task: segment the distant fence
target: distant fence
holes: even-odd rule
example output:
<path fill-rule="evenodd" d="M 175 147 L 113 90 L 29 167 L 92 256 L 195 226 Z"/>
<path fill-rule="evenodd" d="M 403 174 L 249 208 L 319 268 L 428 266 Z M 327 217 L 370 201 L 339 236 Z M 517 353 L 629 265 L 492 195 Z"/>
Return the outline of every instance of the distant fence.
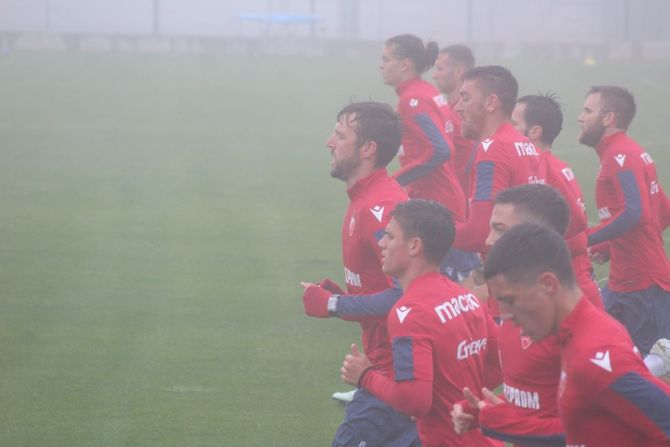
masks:
<path fill-rule="evenodd" d="M 410 32 L 442 43 L 461 42 L 472 44 L 501 45 L 507 48 L 526 48 L 533 45 L 573 46 L 578 45 L 615 46 L 633 51 L 638 48 L 664 49 L 670 42 L 670 0 L 362 0 L 0 0 L 0 33 L 15 39 L 27 35 L 81 36 L 144 38 L 247 39 L 289 38 L 327 42 L 378 42 L 394 34 Z"/>

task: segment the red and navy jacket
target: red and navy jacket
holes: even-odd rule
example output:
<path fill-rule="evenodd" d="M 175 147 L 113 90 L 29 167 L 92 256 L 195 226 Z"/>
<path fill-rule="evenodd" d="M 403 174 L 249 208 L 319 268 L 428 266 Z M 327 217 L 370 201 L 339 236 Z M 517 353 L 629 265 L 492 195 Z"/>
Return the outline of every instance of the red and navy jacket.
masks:
<path fill-rule="evenodd" d="M 484 407 L 479 413 L 479 424 L 484 434 L 491 437 L 524 446 L 565 446 L 563 431 L 558 415 L 556 393 L 560 375 L 560 349 L 555 336 L 550 336 L 539 342 L 534 342 L 529 338 L 521 335 L 521 328 L 508 321 L 502 321 L 498 336 L 503 382 L 503 392 L 505 403 L 498 405 Z"/>
<path fill-rule="evenodd" d="M 567 444 L 588 447 L 670 446 L 670 387 L 648 371 L 624 327 L 604 312 L 599 311 L 586 299 L 582 298 L 574 309 L 560 325 L 558 338 L 561 345 L 562 365 L 558 396 L 559 414 L 565 430 Z"/>
<path fill-rule="evenodd" d="M 476 390 L 499 383 L 500 379 L 497 349 L 497 326 L 486 312 L 485 308 L 472 293 L 437 272 L 432 272 L 414 279 L 388 315 L 388 329 L 393 351 L 393 376 L 387 376 L 374 369 L 370 370 L 361 378 L 360 385 L 377 397 L 402 412 L 415 417 L 421 442 L 424 447 L 439 447 L 448 445 L 488 446 L 500 444 L 483 436 L 478 429 L 460 437 L 454 432 L 450 414 L 453 404 L 462 399 L 462 388 L 467 387 Z"/>
<path fill-rule="evenodd" d="M 387 174 L 386 170 L 382 168 L 377 170 L 369 176 L 359 181 L 347 191 L 350 198 L 350 204 L 344 219 L 342 230 L 342 251 L 346 285 L 348 293 L 355 295 L 362 295 L 380 293 L 380 295 L 397 293 L 392 300 L 396 301 L 400 294 L 393 281 L 381 271 L 381 255 L 378 241 L 383 237 L 386 226 L 390 220 L 390 214 L 397 204 L 408 200 L 408 196 L 401 186 Z M 347 314 L 344 309 L 342 318 L 360 322 L 362 330 L 362 342 L 366 355 L 380 370 L 389 372 L 392 368 L 391 348 L 388 339 L 385 314 Z"/>
<path fill-rule="evenodd" d="M 617 292 L 626 292 L 646 289 L 655 284 L 665 290 L 670 292 L 670 265 L 667 258 L 661 233 L 664 195 L 658 182 L 655 165 L 651 156 L 623 131 L 604 138 L 597 147 L 597 152 L 600 159 L 600 170 L 596 182 L 596 201 L 601 224 L 588 230 L 588 245 L 593 246 L 607 242 L 610 256 L 610 271 L 608 287 Z"/>
<path fill-rule="evenodd" d="M 456 237 L 453 246 L 462 250 L 482 253 L 486 251 L 485 241 L 489 232 L 489 223 L 493 207 L 493 202 L 497 193 L 509 187 L 531 183 L 546 183 L 546 169 L 538 151 L 530 141 L 516 130 L 510 123 L 506 122 L 500 126 L 492 136 L 480 142 L 476 150 L 473 166 L 470 172 L 469 203 L 469 215 L 467 221 L 456 225 Z"/>
<path fill-rule="evenodd" d="M 435 99 L 441 95 L 433 85 L 415 77 L 403 83 L 396 89 L 399 99 L 397 109 L 403 125 L 402 140 L 402 151 L 399 157 L 401 169 L 394 174 L 394 178 L 407 190 L 409 197 L 435 200 L 448 208 L 457 220 L 463 220 L 465 216 L 465 197 L 454 171 L 452 158 L 454 152 L 452 139 L 445 132 L 443 119 L 440 107 Z"/>
<path fill-rule="evenodd" d="M 545 166 L 547 178 L 547 184 L 557 189 L 567 203 L 570 213 L 570 222 L 565 234 L 566 241 L 570 249 L 573 267 L 579 285 L 582 291 L 596 307 L 604 309 L 599 289 L 593 278 L 593 269 L 587 253 L 587 247 L 588 243 L 587 236 L 588 221 L 582 192 L 579 184 L 571 168 L 563 161 L 558 158 L 550 151 L 542 151 L 541 156 Z"/>

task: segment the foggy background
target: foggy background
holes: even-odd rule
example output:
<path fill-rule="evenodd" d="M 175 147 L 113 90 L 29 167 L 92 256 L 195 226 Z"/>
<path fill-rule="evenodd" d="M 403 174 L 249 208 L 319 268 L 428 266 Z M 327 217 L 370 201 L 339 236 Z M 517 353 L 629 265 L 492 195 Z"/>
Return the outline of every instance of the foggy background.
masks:
<path fill-rule="evenodd" d="M 670 2 L 665 0 L 412 0 L 82 0 L 0 0 L 0 45 L 2 49 L 66 49 L 205 52 L 209 51 L 242 52 L 256 51 L 285 53 L 351 51 L 361 47 L 353 44 L 377 43 L 398 33 L 413 33 L 441 44 L 460 42 L 473 46 L 479 54 L 486 53 L 509 57 L 527 54 L 554 58 L 582 58 L 589 55 L 604 58 L 640 57 L 648 59 L 670 58 Z"/>

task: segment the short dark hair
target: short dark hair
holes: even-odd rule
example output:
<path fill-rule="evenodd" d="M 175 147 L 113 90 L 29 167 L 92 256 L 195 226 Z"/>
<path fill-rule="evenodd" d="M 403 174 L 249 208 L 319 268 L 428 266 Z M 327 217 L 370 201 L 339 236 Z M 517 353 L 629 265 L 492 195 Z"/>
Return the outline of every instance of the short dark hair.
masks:
<path fill-rule="evenodd" d="M 471 50 L 468 46 L 460 44 L 453 44 L 455 45 L 450 45 L 440 50 L 440 54 L 445 54 L 449 55 L 450 60 L 463 67 L 467 71 L 474 67 L 475 63 L 475 58 Z"/>
<path fill-rule="evenodd" d="M 377 145 L 377 152 L 375 160 L 375 167 L 386 167 L 396 155 L 401 144 L 402 128 L 400 118 L 390 105 L 383 103 L 371 101 L 361 102 L 351 103 L 343 108 L 337 115 L 338 122 L 344 116 L 352 123 L 358 123 L 354 128 L 359 146 L 368 141 L 374 141 Z"/>
<path fill-rule="evenodd" d="M 424 47 L 423 41 L 417 36 L 409 34 L 393 36 L 385 41 L 386 46 L 393 46 L 394 52 L 397 57 L 401 59 L 407 58 L 411 59 L 417 72 L 420 74 L 424 72 L 434 65 L 439 49 L 438 44 L 433 41 L 428 42 Z"/>
<path fill-rule="evenodd" d="M 493 65 L 488 66 L 483 66 L 475 67 L 467 71 L 464 75 L 464 81 L 469 80 L 477 80 L 482 87 L 486 95 L 495 94 L 498 98 L 502 105 L 503 111 L 507 116 L 510 116 L 516 104 L 518 93 L 518 82 L 509 70 L 501 66 Z"/>
<path fill-rule="evenodd" d="M 452 245 L 455 237 L 455 228 L 451 212 L 444 206 L 434 201 L 421 199 L 413 199 L 398 205 L 391 215 L 398 223 L 402 230 L 405 238 L 417 237 L 422 240 L 426 259 L 431 262 L 439 265 Z"/>
<path fill-rule="evenodd" d="M 593 86 L 589 91 L 587 95 L 595 94 L 599 94 L 601 99 L 602 105 L 601 113 L 613 112 L 616 117 L 616 126 L 621 129 L 627 130 L 635 115 L 636 111 L 636 104 L 633 94 L 628 90 L 622 87 L 607 85 Z"/>
<path fill-rule="evenodd" d="M 537 125 L 542 128 L 541 142 L 551 145 L 562 130 L 563 116 L 559 103 L 557 102 L 555 94 L 548 92 L 544 94 L 521 96 L 517 102 L 526 105 L 524 119 L 528 127 Z"/>
<path fill-rule="evenodd" d="M 506 281 L 513 284 L 521 283 L 526 284 L 534 282 L 543 273 L 548 271 L 554 273 L 562 284 L 569 285 L 577 284 L 572 266 L 570 253 L 564 238 L 559 234 L 546 226 L 529 223 L 525 223 L 513 227 L 503 235 L 493 246 L 488 255 L 484 265 L 484 278 L 488 280 L 498 275 L 503 275 Z"/>
<path fill-rule="evenodd" d="M 560 234 L 564 234 L 570 222 L 570 213 L 568 205 L 558 190 L 546 184 L 526 184 L 509 188 L 502 191 L 497 195 L 494 201 L 494 205 L 501 204 L 509 204 L 514 206 L 515 211 L 522 213 L 535 223 L 549 227 Z"/>

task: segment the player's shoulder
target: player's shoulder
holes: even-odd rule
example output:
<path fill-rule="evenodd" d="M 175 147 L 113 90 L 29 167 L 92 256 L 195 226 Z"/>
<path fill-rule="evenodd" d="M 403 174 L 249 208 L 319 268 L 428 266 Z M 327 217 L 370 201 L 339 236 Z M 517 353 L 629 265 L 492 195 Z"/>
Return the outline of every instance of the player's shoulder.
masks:
<path fill-rule="evenodd" d="M 611 341 L 603 342 L 581 347 L 575 354 L 573 362 L 573 378 L 581 383 L 586 389 L 604 387 L 624 375 L 635 372 L 643 373 L 647 371 L 643 363 L 639 352 L 631 343 Z"/>
<path fill-rule="evenodd" d="M 640 364 L 641 360 L 639 352 L 633 343 L 625 328 L 617 321 L 605 313 L 599 312 L 592 312 L 589 321 L 589 329 L 584 328 L 577 333 L 573 342 L 573 357 L 575 366 L 586 375 L 607 377 L 619 375 L 622 368 Z"/>
<path fill-rule="evenodd" d="M 430 109 L 436 109 L 441 107 L 440 103 L 442 96 L 438 90 L 433 85 L 421 80 L 412 83 L 402 94 L 399 101 L 399 110 L 408 113 Z"/>

